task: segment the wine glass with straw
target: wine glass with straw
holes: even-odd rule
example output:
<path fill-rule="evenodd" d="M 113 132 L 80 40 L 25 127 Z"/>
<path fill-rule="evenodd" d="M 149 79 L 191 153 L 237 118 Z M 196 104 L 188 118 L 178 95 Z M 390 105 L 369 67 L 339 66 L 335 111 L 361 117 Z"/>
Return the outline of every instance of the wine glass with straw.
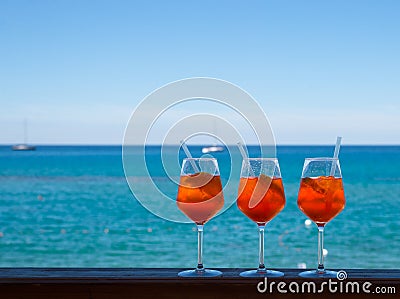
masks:
<path fill-rule="evenodd" d="M 249 158 L 243 146 L 239 141 L 238 146 L 243 158 L 240 180 L 238 191 L 237 205 L 240 211 L 257 224 L 259 235 L 259 265 L 257 269 L 242 272 L 239 276 L 246 277 L 280 277 L 284 275 L 283 272 L 266 269 L 264 261 L 264 233 L 266 224 L 276 216 L 284 207 L 286 202 L 283 185 L 277 158 Z"/>
<path fill-rule="evenodd" d="M 323 247 L 324 241 L 324 229 L 326 224 L 340 213 L 345 208 L 345 197 L 343 187 L 341 171 L 338 157 L 342 137 L 338 137 L 336 144 L 333 158 L 306 158 L 304 163 L 298 197 L 297 203 L 300 210 L 312 220 L 318 226 L 318 265 L 316 270 L 306 271 L 299 274 L 301 277 L 312 278 L 337 278 L 337 272 L 324 269 L 324 263 Z"/>
<path fill-rule="evenodd" d="M 218 164 L 216 158 L 193 158 L 185 143 L 181 142 L 184 151 L 187 157 L 183 160 L 177 198 L 177 206 L 184 214 L 196 224 L 198 235 L 198 259 L 196 269 L 179 272 L 178 275 L 182 277 L 213 277 L 222 275 L 221 271 L 215 270 L 205 269 L 203 263 L 203 230 L 204 224 L 210 220 L 214 216 L 223 208 L 224 200 Z"/>

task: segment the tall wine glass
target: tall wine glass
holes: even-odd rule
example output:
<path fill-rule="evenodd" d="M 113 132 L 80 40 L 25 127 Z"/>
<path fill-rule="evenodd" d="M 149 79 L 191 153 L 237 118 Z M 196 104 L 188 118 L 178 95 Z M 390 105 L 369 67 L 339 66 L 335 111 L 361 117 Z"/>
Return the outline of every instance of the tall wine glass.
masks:
<path fill-rule="evenodd" d="M 300 210 L 314 222 L 318 228 L 318 266 L 316 270 L 302 272 L 298 275 L 302 277 L 317 278 L 337 278 L 337 272 L 333 271 L 325 270 L 324 266 L 323 245 L 324 229 L 326 224 L 341 212 L 345 206 L 345 198 L 339 161 L 337 158 L 306 158 L 304 163 L 297 203 Z"/>
<path fill-rule="evenodd" d="M 237 202 L 238 207 L 243 213 L 257 224 L 259 233 L 259 264 L 258 269 L 242 272 L 239 276 L 246 277 L 280 277 L 284 275 L 281 271 L 267 270 L 264 263 L 264 233 L 266 224 L 280 212 L 284 208 L 286 200 L 278 161 L 276 158 L 245 158 L 242 163 L 241 175 L 240 179 Z"/>
<path fill-rule="evenodd" d="M 182 277 L 212 277 L 222 275 L 221 271 L 205 269 L 203 265 L 202 253 L 203 253 L 203 225 L 214 216 L 217 212 L 223 208 L 224 200 L 218 165 L 217 160 L 213 158 L 185 158 L 182 163 L 181 174 L 177 197 L 177 206 L 182 212 L 196 224 L 198 235 L 198 260 L 196 269 L 183 271 L 177 274 Z"/>

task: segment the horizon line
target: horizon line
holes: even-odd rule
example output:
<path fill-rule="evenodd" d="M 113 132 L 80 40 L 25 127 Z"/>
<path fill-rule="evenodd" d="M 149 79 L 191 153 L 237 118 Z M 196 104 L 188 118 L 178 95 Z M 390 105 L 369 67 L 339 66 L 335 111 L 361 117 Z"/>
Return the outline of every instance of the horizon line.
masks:
<path fill-rule="evenodd" d="M 114 143 L 38 143 L 36 144 L 32 143 L 28 143 L 28 145 L 39 146 L 143 146 L 142 144 L 134 144 L 126 145 Z M 354 144 L 343 144 L 340 146 L 400 146 L 400 143 L 380 143 L 370 144 L 356 143 Z M 307 144 L 282 143 L 280 144 L 275 144 L 275 146 L 335 146 L 334 144 L 322 143 L 321 144 L 317 143 Z M 144 145 L 146 146 L 177 146 L 181 144 L 161 144 L 152 143 Z M 193 144 L 187 143 L 188 146 L 214 146 L 210 144 Z M 9 146 L 11 147 L 16 144 L 6 143 L 0 143 L 0 146 L 3 147 Z M 236 147 L 238 144 L 226 144 L 218 146 L 232 146 Z M 261 146 L 258 144 L 246 144 L 246 146 Z M 272 146 L 270 145 L 260 145 L 263 146 Z"/>

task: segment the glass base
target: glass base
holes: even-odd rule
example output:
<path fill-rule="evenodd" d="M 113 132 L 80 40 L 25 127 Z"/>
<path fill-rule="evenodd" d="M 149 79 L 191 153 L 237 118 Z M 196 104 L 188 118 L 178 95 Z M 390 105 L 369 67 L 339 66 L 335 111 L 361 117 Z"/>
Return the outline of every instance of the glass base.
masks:
<path fill-rule="evenodd" d="M 284 273 L 279 271 L 271 270 L 262 270 L 264 271 L 256 270 L 248 270 L 250 271 L 245 271 L 240 273 L 240 276 L 243 277 L 272 277 L 280 277 L 284 276 Z"/>
<path fill-rule="evenodd" d="M 338 272 L 336 271 L 325 270 L 322 272 L 320 272 L 316 270 L 312 270 L 310 271 L 306 271 L 299 273 L 299 276 L 305 278 L 337 278 Z"/>
<path fill-rule="evenodd" d="M 183 277 L 217 277 L 222 275 L 222 272 L 217 270 L 206 269 L 200 270 L 195 269 L 191 270 L 188 270 L 182 271 L 178 273 L 178 276 Z"/>

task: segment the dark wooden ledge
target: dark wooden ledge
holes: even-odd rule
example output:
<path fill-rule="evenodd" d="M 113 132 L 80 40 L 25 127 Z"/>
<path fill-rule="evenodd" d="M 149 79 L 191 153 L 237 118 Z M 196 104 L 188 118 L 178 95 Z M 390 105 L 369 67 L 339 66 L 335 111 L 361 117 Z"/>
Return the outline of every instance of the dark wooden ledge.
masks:
<path fill-rule="evenodd" d="M 273 292 L 260 293 L 256 287 L 263 279 L 250 279 L 240 278 L 239 273 L 245 269 L 220 269 L 223 273 L 223 277 L 213 278 L 181 278 L 176 275 L 182 269 L 126 268 L 99 269 L 95 268 L 0 268 L 0 298 L 84 298 L 88 299 L 101 298 L 215 298 L 272 298 L 314 298 L 321 297 L 321 294 L 309 292 L 297 294 L 288 290 L 288 284 L 293 283 L 299 284 L 311 281 L 298 277 L 299 269 L 277 269 L 285 273 L 284 278 L 274 279 L 268 279 L 268 286 L 274 282 Z M 342 283 L 356 282 L 360 285 L 367 282 L 371 283 L 368 295 L 361 290 L 359 294 L 346 292 L 344 286 L 342 292 L 338 291 L 333 293 L 329 291 L 328 287 L 324 288 L 323 297 L 332 298 L 400 298 L 400 270 L 377 270 L 345 269 L 348 276 Z M 287 293 L 278 292 L 277 285 L 282 282 Z M 319 290 L 324 279 L 312 280 Z M 385 294 L 375 292 L 382 289 Z M 336 279 L 331 281 L 339 283 Z"/>

